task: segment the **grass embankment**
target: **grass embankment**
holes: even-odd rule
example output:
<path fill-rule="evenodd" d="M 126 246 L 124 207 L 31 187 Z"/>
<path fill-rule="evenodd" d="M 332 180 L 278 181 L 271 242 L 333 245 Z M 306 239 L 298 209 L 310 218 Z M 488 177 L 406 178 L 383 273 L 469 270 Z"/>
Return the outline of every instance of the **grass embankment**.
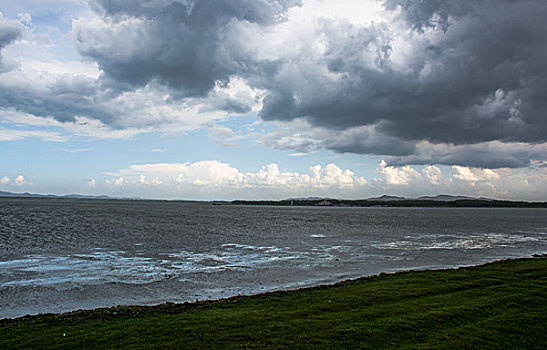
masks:
<path fill-rule="evenodd" d="M 416 349 L 461 348 L 490 348 L 501 349 L 524 348 L 545 348 L 547 344 L 547 257 L 491 263 L 483 266 L 455 270 L 408 272 L 349 281 L 330 286 L 189 304 L 164 304 L 153 307 L 121 307 L 76 312 L 60 315 L 44 315 L 0 321 L 0 348 L 71 348 L 205 348 L 209 349 L 230 348 L 387 348 L 391 347 Z"/>

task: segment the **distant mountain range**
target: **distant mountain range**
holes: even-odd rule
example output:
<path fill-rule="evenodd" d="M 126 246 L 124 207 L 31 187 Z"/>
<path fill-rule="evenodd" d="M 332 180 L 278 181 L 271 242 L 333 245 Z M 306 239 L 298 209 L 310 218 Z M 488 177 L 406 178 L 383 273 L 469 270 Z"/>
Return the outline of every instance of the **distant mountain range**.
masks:
<path fill-rule="evenodd" d="M 383 195 L 379 197 L 373 197 L 364 199 L 368 201 L 382 201 L 391 202 L 395 201 L 424 200 L 431 201 L 448 202 L 460 200 L 471 200 L 494 201 L 494 199 L 486 198 L 482 197 L 478 198 L 474 197 L 441 194 L 434 196 L 423 196 L 415 198 L 410 198 L 397 196 Z M 37 194 L 25 192 L 26 193 L 15 193 L 4 191 L 0 191 L 0 197 L 15 197 L 38 198 L 55 198 L 78 199 L 133 199 L 135 200 L 142 199 L 137 197 L 129 198 L 124 198 L 112 197 L 104 195 L 91 195 L 71 194 L 67 195 Z M 337 200 L 333 198 L 313 197 L 309 197 L 305 198 L 291 198 L 285 201 L 330 201 Z"/>
<path fill-rule="evenodd" d="M 28 192 L 22 193 L 15 193 L 3 191 L 0 191 L 0 197 L 15 197 L 38 198 L 59 198 L 82 199 L 115 199 L 115 198 L 104 195 L 95 196 L 91 195 L 87 195 L 73 194 L 58 196 L 59 195 L 46 194 L 48 195 L 29 193 Z"/>
<path fill-rule="evenodd" d="M 416 198 L 410 198 L 384 195 L 380 197 L 373 198 L 369 198 L 366 200 L 386 201 L 409 200 L 424 200 L 440 201 L 444 201 L 469 200 L 486 200 L 490 201 L 494 199 L 482 197 L 478 198 L 465 196 L 457 196 L 451 195 L 441 194 L 436 196 L 423 196 Z"/>
<path fill-rule="evenodd" d="M 415 200 L 445 201 L 449 202 L 459 200 L 484 200 L 491 201 L 495 199 L 493 199 L 482 197 L 479 198 L 466 196 L 459 196 L 443 194 L 441 194 L 434 196 L 424 196 L 413 198 L 397 196 L 383 195 L 379 197 L 375 197 L 367 198 L 364 200 L 375 201 L 392 201 Z M 290 198 L 286 200 L 308 200 L 306 201 L 315 200 L 323 200 L 327 201 L 331 200 L 335 200 L 335 198 L 321 197 L 309 197 L 305 198 Z"/>
<path fill-rule="evenodd" d="M 481 197 L 479 198 L 441 194 L 436 196 L 424 196 L 416 198 L 409 198 L 384 195 L 379 197 L 364 199 L 344 199 L 322 198 L 313 197 L 302 199 L 268 200 L 235 200 L 230 202 L 230 204 L 237 205 L 259 205 L 282 206 L 326 206 L 349 207 L 452 207 L 492 207 L 537 208 L 547 208 L 547 202 L 534 202 L 520 201 L 498 200 Z"/>

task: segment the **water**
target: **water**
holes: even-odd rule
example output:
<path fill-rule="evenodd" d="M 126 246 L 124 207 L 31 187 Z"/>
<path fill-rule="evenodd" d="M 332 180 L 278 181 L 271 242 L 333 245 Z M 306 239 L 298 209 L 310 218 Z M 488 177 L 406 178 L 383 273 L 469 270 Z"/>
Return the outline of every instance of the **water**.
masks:
<path fill-rule="evenodd" d="M 156 304 L 167 301 L 180 302 L 224 297 L 335 282 L 344 279 L 398 270 L 455 267 L 482 263 L 498 259 L 547 253 L 547 209 L 472 208 L 467 209 L 297 207 L 224 206 L 194 203 L 147 201 L 64 200 L 54 199 L 0 199 L 0 318 L 127 304 Z"/>

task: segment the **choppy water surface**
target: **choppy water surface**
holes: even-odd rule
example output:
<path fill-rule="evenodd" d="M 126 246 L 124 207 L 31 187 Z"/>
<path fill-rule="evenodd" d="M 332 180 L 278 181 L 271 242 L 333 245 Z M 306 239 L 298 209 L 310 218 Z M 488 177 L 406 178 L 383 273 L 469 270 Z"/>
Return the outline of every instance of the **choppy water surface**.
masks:
<path fill-rule="evenodd" d="M 343 279 L 404 269 L 449 267 L 476 264 L 502 258 L 527 256 L 537 253 L 547 253 L 547 211 L 543 209 L 462 209 L 291 207 L 219 206 L 195 203 L 143 201 L 30 199 L 0 199 L 0 318 L 47 312 L 57 312 L 122 304 L 155 304 L 167 301 L 189 301 L 334 282 Z"/>

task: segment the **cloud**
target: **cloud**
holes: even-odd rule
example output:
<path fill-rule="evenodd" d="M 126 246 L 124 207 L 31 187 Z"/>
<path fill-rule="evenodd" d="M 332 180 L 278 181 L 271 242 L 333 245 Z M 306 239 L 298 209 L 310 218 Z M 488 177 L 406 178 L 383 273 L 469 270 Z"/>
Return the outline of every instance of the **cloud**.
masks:
<path fill-rule="evenodd" d="M 442 143 L 436 144 L 425 141 L 416 144 L 414 153 L 406 156 L 394 156 L 386 157 L 386 162 L 391 165 L 418 164 L 432 164 L 457 165 L 477 167 L 500 168 L 504 167 L 515 168 L 519 168 L 528 167 L 547 159 L 547 143 L 539 143 L 539 144 L 519 142 L 506 142 L 494 141 L 471 144 L 459 145 Z"/>
<path fill-rule="evenodd" d="M 277 164 L 266 164 L 256 171 L 243 171 L 223 162 L 211 160 L 197 162 L 136 164 L 115 172 L 104 173 L 109 177 L 105 181 L 106 188 L 118 195 L 126 196 L 130 195 L 171 198 L 219 199 L 250 198 L 278 199 L 299 197 L 320 196 L 340 198 L 367 198 L 378 195 L 387 194 L 415 197 L 426 195 L 452 194 L 505 199 L 543 201 L 547 195 L 547 167 L 538 167 L 524 170 L 504 168 L 492 169 L 457 166 L 444 168 L 433 166 L 418 167 L 406 166 L 399 167 L 387 165 L 385 161 L 381 161 L 377 167 L 378 177 L 370 181 L 348 169 L 343 169 L 334 164 L 315 165 L 302 172 L 281 170 Z"/>
<path fill-rule="evenodd" d="M 93 150 L 90 148 L 78 148 L 76 149 L 63 149 L 63 151 L 70 153 L 75 153 L 88 152 Z"/>
<path fill-rule="evenodd" d="M 309 153 L 324 148 L 340 153 L 344 153 L 375 154 L 379 155 L 386 154 L 392 154 L 402 156 L 412 154 L 415 150 L 416 145 L 411 142 L 405 142 L 393 137 L 387 136 L 378 131 L 376 127 L 372 126 L 364 126 L 351 128 L 343 130 L 333 130 L 326 127 L 316 127 L 303 120 L 297 120 L 287 123 L 263 136 L 259 142 L 265 146 L 283 150 L 294 150 L 300 153 Z"/>
<path fill-rule="evenodd" d="M 438 167 L 430 165 L 423 168 L 422 172 L 424 176 L 431 184 L 436 185 L 440 184 L 440 183 L 443 179 L 442 171 L 438 168 Z"/>
<path fill-rule="evenodd" d="M 0 75 L 0 99 L 3 103 L 3 110 L 15 110 L 23 114 L 44 118 L 53 118 L 68 127 L 72 124 L 92 123 L 114 135 L 123 135 L 132 130 L 132 134 L 162 130 L 166 133 L 179 133 L 200 128 L 208 122 L 252 111 L 260 108 L 260 91 L 249 87 L 246 83 L 237 77 L 233 77 L 224 84 L 217 84 L 206 96 L 180 100 L 174 99 L 168 90 L 161 86 L 151 85 L 125 92 L 106 90 L 96 78 L 81 75 L 57 74 L 17 70 Z M 238 105 L 227 112 L 226 105 Z M 101 135 L 95 129 L 93 135 Z"/>
<path fill-rule="evenodd" d="M 446 143 L 432 143 L 427 141 L 415 142 L 405 141 L 382 134 L 377 127 L 365 126 L 352 128 L 344 130 L 334 130 L 323 127 L 315 127 L 302 120 L 297 120 L 290 122 L 277 124 L 273 129 L 259 139 L 259 143 L 265 146 L 282 150 L 290 150 L 295 151 L 299 154 L 307 154 L 324 148 L 340 153 L 376 154 L 374 155 L 392 154 L 385 157 L 386 165 L 399 166 L 408 164 L 421 165 L 435 164 L 495 168 L 522 168 L 540 164 L 547 159 L 547 143 L 506 142 L 494 141 L 471 144 L 458 145 Z"/>
<path fill-rule="evenodd" d="M 13 181 L 7 176 L 3 176 L 0 180 L 0 185 L 7 186 L 21 187 L 25 186 L 29 186 L 33 185 L 33 183 L 25 179 L 23 175 L 17 175 Z"/>
<path fill-rule="evenodd" d="M 227 117 L 255 113 L 263 120 L 284 124 L 287 128 L 262 138 L 261 144 L 305 154 L 323 148 L 342 153 L 373 154 L 385 156 L 386 166 L 414 164 L 440 164 L 490 168 L 527 166 L 546 159 L 547 127 L 545 120 L 547 81 L 542 78 L 547 72 L 546 6 L 537 0 L 504 0 L 418 1 L 413 0 L 343 1 L 337 6 L 318 0 L 291 1 L 277 0 L 190 1 L 182 0 L 123 1 L 93 0 L 88 3 L 95 14 L 73 19 L 72 34 L 76 50 L 87 62 L 44 60 L 26 57 L 14 68 L 0 71 L 0 100 L 4 112 L 10 110 L 69 125 L 66 132 L 77 132 L 75 125 L 96 123 L 89 133 L 103 137 L 126 137 L 147 132 L 181 133 L 206 127 Z M 17 47 L 17 38 L 36 39 L 38 34 L 24 29 L 29 20 L 0 20 L 0 47 L 2 54 Z M 220 128 L 211 132 L 218 143 L 231 144 L 235 141 Z M 289 127 L 304 124 L 309 125 L 309 130 Z"/>
<path fill-rule="evenodd" d="M 426 166 L 421 169 L 409 166 L 388 166 L 384 160 L 378 164 L 377 171 L 381 176 L 370 181 L 367 192 L 378 195 L 385 194 L 392 194 L 410 197 L 417 197 L 425 195 L 450 194 L 513 200 L 519 200 L 544 201 L 547 195 L 547 169 L 543 167 L 535 167 L 524 169 L 499 168 L 495 169 L 455 166 L 450 167 L 443 172 L 441 168 L 434 166 Z"/>
<path fill-rule="evenodd" d="M 129 182 L 125 179 L 122 177 L 117 177 L 119 178 L 107 179 L 106 178 L 105 183 L 107 186 L 116 187 L 121 187 L 125 185 L 132 183 L 130 182 Z"/>
<path fill-rule="evenodd" d="M 3 93 L 8 94 L 5 108 L 17 100 L 11 108 L 1 109 L 0 120 L 10 124 L 19 125 L 45 127 L 59 129 L 64 133 L 85 137 L 99 138 L 129 138 L 137 134 L 159 132 L 169 135 L 175 135 L 202 128 L 216 120 L 220 120 L 234 115 L 229 113 L 212 108 L 208 100 L 218 101 L 232 98 L 253 109 L 260 108 L 255 95 L 242 96 L 242 91 L 259 94 L 259 92 L 251 89 L 239 80 L 235 78 L 223 86 L 218 86 L 205 98 L 187 99 L 183 101 L 171 101 L 167 92 L 149 87 L 104 99 L 95 95 L 99 90 L 93 89 L 92 94 L 87 96 L 83 91 L 74 103 L 78 104 L 77 109 L 73 109 L 65 100 L 69 94 L 62 92 L 60 88 L 56 90 L 60 95 L 52 96 L 52 86 L 57 88 L 57 81 L 54 75 L 52 85 L 48 85 L 44 82 L 33 82 L 31 77 L 28 81 L 15 82 L 0 75 L 0 87 L 6 83 L 6 90 L 0 90 L 0 101 Z M 23 130 L 13 127 L 5 127 L 0 130 L 0 137 L 4 140 L 13 140 L 28 137 L 38 137 L 50 141 L 63 141 L 67 138 L 57 132 L 38 130 L 33 131 Z M 19 83 L 29 88 L 33 83 L 36 89 L 45 84 L 43 90 L 31 92 L 26 88 L 17 88 Z M 51 105 L 57 98 L 64 114 L 55 115 L 56 107 Z M 26 100 L 24 107 L 17 109 L 15 105 Z M 90 107 L 88 111 L 81 109 L 86 105 Z M 64 120 L 62 116 L 69 118 Z"/>
<path fill-rule="evenodd" d="M 85 187 L 91 188 L 95 188 L 97 185 L 96 180 L 92 178 L 93 179 L 88 180 L 85 185 Z"/>
<path fill-rule="evenodd" d="M 148 186 L 153 185 L 157 186 L 162 184 L 162 182 L 159 178 L 158 176 L 153 177 L 155 178 L 149 179 L 144 175 L 140 175 L 139 178 L 139 182 L 141 185 L 145 185 Z"/>
<path fill-rule="evenodd" d="M 20 187 L 31 184 L 29 181 L 25 180 L 25 179 L 22 175 L 18 175 L 14 180 L 13 183 L 15 186 Z"/>
<path fill-rule="evenodd" d="M 481 181 L 495 180 L 500 178 L 499 169 L 498 171 L 490 169 L 485 169 L 475 168 L 473 169 L 468 167 L 456 166 L 452 166 L 454 178 L 464 181 L 474 182 Z"/>
<path fill-rule="evenodd" d="M 416 145 L 423 141 L 432 145 L 489 145 L 524 143 L 545 145 L 547 130 L 543 118 L 547 106 L 544 97 L 545 81 L 537 78 L 547 72 L 545 48 L 547 39 L 544 35 L 547 25 L 540 14 L 547 14 L 547 7 L 536 1 L 448 1 L 386 1 L 386 13 L 373 24 L 360 25 L 341 18 L 319 18 L 314 23 L 316 31 L 309 36 L 309 44 L 290 60 L 283 61 L 264 83 L 268 92 L 260 115 L 266 120 L 287 120 L 305 119 L 314 126 L 324 128 L 336 134 L 364 134 L 363 137 L 343 138 L 343 142 L 329 143 L 333 136 L 313 138 L 320 146 L 340 152 L 383 154 L 397 156 L 414 154 Z M 526 152 L 516 159 L 503 151 L 495 161 L 488 163 L 488 158 L 469 158 L 461 152 L 458 164 L 493 167 L 500 166 L 527 166 Z M 398 159 L 400 164 L 420 162 L 419 156 Z M 439 161 L 440 157 L 432 157 L 431 162 Z M 317 38 L 321 38 L 320 45 L 314 45 Z M 292 147 L 297 152 L 302 148 Z"/>
<path fill-rule="evenodd" d="M 539 98 L 544 87 L 542 81 L 534 78 L 545 73 L 545 53 L 539 48 L 544 46 L 547 39 L 541 34 L 547 26 L 537 14 L 547 12 L 545 6 L 533 1 L 503 1 L 503 6 L 497 1 L 461 1 L 448 5 L 432 2 L 401 1 L 398 8 L 393 0 L 388 3 L 388 8 L 397 8 L 407 26 L 397 20 L 390 23 L 356 26 L 344 20 L 324 19 L 318 22 L 317 33 L 324 36 L 325 50 L 312 67 L 290 63 L 271 78 L 276 83 L 264 100 L 263 117 L 267 119 L 289 119 L 298 116 L 307 118 L 314 124 L 340 129 L 362 125 L 376 125 L 383 120 L 381 128 L 384 133 L 405 140 L 426 140 L 434 142 L 474 143 L 494 140 L 515 141 L 543 141 L 545 130 L 540 116 L 544 106 L 544 99 Z M 434 25 L 440 10 L 448 19 L 440 25 Z M 284 69 L 291 69 L 291 75 L 285 75 Z M 301 80 L 298 85 L 288 80 Z M 420 13 L 419 19 L 410 15 Z"/>
<path fill-rule="evenodd" d="M 365 184 L 366 180 L 362 177 L 356 177 L 351 170 L 342 170 L 336 165 L 331 163 L 324 166 L 316 165 L 309 168 L 309 172 L 303 174 L 296 172 L 280 172 L 277 164 L 271 164 L 264 166 L 256 173 L 245 173 L 242 178 L 242 182 L 244 186 L 258 187 L 265 186 L 281 187 L 285 186 L 289 187 L 302 187 L 325 188 L 333 187 L 338 188 L 352 188 L 357 185 Z"/>
<path fill-rule="evenodd" d="M 235 146 L 237 145 L 236 141 L 243 138 L 242 135 L 235 132 L 230 128 L 223 126 L 215 125 L 209 126 L 209 137 L 217 144 L 221 146 Z"/>
<path fill-rule="evenodd" d="M 104 0 L 95 0 L 90 2 L 92 7 L 103 19 L 102 21 L 90 21 L 78 20 L 73 23 L 77 48 L 82 55 L 98 62 L 100 68 L 104 73 L 104 79 L 114 84 L 126 84 L 132 87 L 144 87 L 153 80 L 177 90 L 179 94 L 188 97 L 204 96 L 215 87 L 218 81 L 227 82 L 232 75 L 242 75 L 248 68 L 248 62 L 237 54 L 238 42 L 227 36 L 233 27 L 243 22 L 260 26 L 273 25 L 280 20 L 287 9 L 293 5 L 295 1 L 238 0 L 228 1 L 217 0 L 209 1 L 165 1 L 161 0 L 146 2 L 135 1 L 115 2 Z M 239 105 L 230 107 L 240 109 Z"/>
<path fill-rule="evenodd" d="M 0 141 L 9 141 L 18 140 L 26 138 L 36 138 L 40 139 L 44 141 L 55 142 L 63 142 L 67 139 L 62 135 L 56 132 L 52 132 L 41 130 L 24 130 L 12 129 L 0 127 Z"/>
<path fill-rule="evenodd" d="M 22 37 L 25 27 L 20 21 L 14 20 L 5 20 L 3 16 L 0 12 L 0 49 L 2 49 L 7 45 Z"/>
<path fill-rule="evenodd" d="M 187 185 L 210 188 L 214 187 L 235 188 L 243 189 L 248 188 L 276 188 L 288 191 L 297 188 L 313 188 L 317 189 L 334 188 L 352 188 L 367 184 L 366 178 L 357 176 L 350 170 L 343 170 L 334 164 L 329 164 L 325 166 L 317 165 L 310 167 L 307 173 L 291 172 L 280 171 L 277 164 L 264 165 L 258 172 L 242 172 L 226 163 L 213 160 L 208 160 L 191 163 L 161 163 L 134 165 L 116 172 L 105 174 L 114 177 L 107 180 L 107 184 L 113 186 L 134 185 L 138 184 L 145 185 L 168 185 L 172 186 Z"/>
<path fill-rule="evenodd" d="M 296 154 L 308 154 L 320 148 L 320 142 L 313 137 L 304 132 L 287 130 L 286 129 L 272 132 L 264 136 L 259 142 L 261 144 L 265 146 L 282 150 L 287 150 L 296 151 Z"/>
<path fill-rule="evenodd" d="M 8 45 L 14 42 L 19 39 L 21 39 L 26 29 L 22 21 L 16 20 L 8 20 L 4 19 L 2 12 L 0 12 L 0 74 L 4 72 L 9 71 L 15 68 L 15 62 L 5 62 L 2 53 L 3 49 Z"/>
<path fill-rule="evenodd" d="M 179 173 L 176 178 L 176 184 L 190 184 L 200 186 L 209 186 L 230 185 L 238 183 L 240 175 L 238 170 L 228 165 L 228 164 L 216 161 L 202 161 L 188 164 L 186 164 L 180 167 Z"/>
<path fill-rule="evenodd" d="M 382 160 L 377 169 L 378 173 L 379 173 L 385 176 L 386 183 L 389 185 L 396 185 L 394 186 L 403 185 L 408 185 L 412 180 L 417 178 L 421 178 L 421 174 L 413 168 L 409 166 L 400 167 L 386 166 L 386 161 Z"/>
<path fill-rule="evenodd" d="M 174 89 L 156 78 L 143 85 L 127 86 L 106 76 L 97 63 L 92 61 L 80 62 L 80 58 L 64 60 L 46 49 L 38 42 L 51 41 L 51 50 L 60 49 L 61 43 L 50 40 L 47 35 L 26 30 L 23 42 L 16 44 L 15 39 L 22 37 L 24 26 L 16 20 L 0 20 L 0 24 L 1 50 L 5 45 L 14 64 L 11 70 L 0 70 L 0 98 L 2 115 L 15 114 L 18 123 L 30 120 L 28 116 L 46 120 L 53 119 L 59 122 L 56 126 L 62 128 L 67 132 L 99 138 L 112 137 L 123 138 L 140 133 L 161 132 L 168 134 L 178 134 L 201 128 L 209 122 L 259 110 L 261 103 L 261 91 L 248 85 L 245 79 L 232 75 L 214 81 L 210 89 L 203 93 L 185 98 L 179 89 Z M 93 26 L 103 21 L 81 18 L 73 24 L 76 32 L 80 20 Z M 8 130 L 19 134 L 20 139 L 24 135 L 15 128 Z M 21 28 L 17 35 L 13 35 L 13 28 Z M 12 136 L 4 140 L 17 139 Z"/>

